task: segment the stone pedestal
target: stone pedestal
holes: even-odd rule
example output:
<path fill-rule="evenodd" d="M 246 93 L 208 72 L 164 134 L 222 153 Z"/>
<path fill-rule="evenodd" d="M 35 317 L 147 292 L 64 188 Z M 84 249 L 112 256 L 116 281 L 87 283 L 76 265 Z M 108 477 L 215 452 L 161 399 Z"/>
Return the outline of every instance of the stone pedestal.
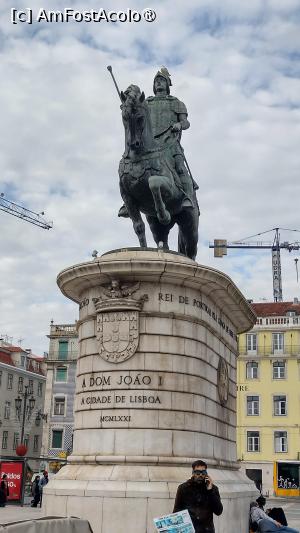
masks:
<path fill-rule="evenodd" d="M 191 476 L 191 462 L 199 457 L 207 462 L 210 474 L 219 488 L 224 506 L 223 516 L 215 519 L 217 533 L 248 532 L 249 501 L 258 494 L 252 482 L 240 472 L 236 459 L 236 378 L 237 334 L 250 329 L 256 320 L 252 309 L 228 276 L 175 253 L 155 250 L 128 249 L 111 252 L 94 261 L 69 267 L 58 275 L 58 284 L 64 295 L 78 303 L 80 308 L 78 326 L 80 350 L 77 369 L 74 440 L 73 452 L 66 465 L 46 487 L 43 506 L 45 513 L 88 517 L 95 533 L 146 533 L 154 531 L 152 518 L 171 511 L 177 486 Z"/>

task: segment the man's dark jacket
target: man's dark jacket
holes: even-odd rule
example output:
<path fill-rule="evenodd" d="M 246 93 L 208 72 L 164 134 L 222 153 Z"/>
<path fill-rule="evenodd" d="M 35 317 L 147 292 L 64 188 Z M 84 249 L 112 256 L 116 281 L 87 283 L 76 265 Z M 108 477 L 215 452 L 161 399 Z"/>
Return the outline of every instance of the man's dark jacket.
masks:
<path fill-rule="evenodd" d="M 213 514 L 221 515 L 223 508 L 218 489 L 214 484 L 211 490 L 207 490 L 205 483 L 199 483 L 191 479 L 178 486 L 173 512 L 177 512 L 186 509 L 189 511 L 196 533 L 215 533 L 213 521 Z"/>

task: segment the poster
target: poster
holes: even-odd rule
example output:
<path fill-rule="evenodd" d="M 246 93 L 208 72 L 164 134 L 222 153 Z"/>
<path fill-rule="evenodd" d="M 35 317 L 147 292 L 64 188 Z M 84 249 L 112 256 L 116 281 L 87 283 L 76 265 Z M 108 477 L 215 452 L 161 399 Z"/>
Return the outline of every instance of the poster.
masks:
<path fill-rule="evenodd" d="M 0 472 L 1 478 L 4 473 L 7 474 L 9 493 L 8 500 L 21 500 L 22 490 L 22 480 L 23 462 L 14 462 L 0 462 Z"/>
<path fill-rule="evenodd" d="M 195 532 L 188 510 L 184 510 L 179 512 L 167 515 L 154 519 L 154 523 L 156 528 L 159 533 L 195 533 Z"/>

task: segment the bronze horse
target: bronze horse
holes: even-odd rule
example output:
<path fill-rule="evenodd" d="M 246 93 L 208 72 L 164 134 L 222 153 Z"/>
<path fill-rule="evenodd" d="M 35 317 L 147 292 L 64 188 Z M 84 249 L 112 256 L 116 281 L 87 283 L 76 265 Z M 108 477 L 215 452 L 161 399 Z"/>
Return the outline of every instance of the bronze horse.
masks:
<path fill-rule="evenodd" d="M 176 222 L 179 228 L 178 239 L 178 251 L 194 260 L 197 253 L 199 211 L 195 190 L 194 192 L 193 203 L 194 207 L 183 208 L 184 191 L 180 188 L 180 182 L 176 173 L 174 158 L 171 156 L 172 141 L 165 147 L 160 147 L 153 135 L 150 116 L 144 93 L 141 93 L 137 86 L 130 86 L 126 92 L 121 94 L 122 103 L 121 107 L 123 123 L 125 130 L 125 151 L 119 165 L 120 191 L 141 247 L 147 247 L 145 231 L 145 225 L 141 216 L 141 212 L 145 214 L 155 241 L 158 247 L 168 248 L 168 234 Z M 174 137 L 174 144 L 178 139 Z"/>

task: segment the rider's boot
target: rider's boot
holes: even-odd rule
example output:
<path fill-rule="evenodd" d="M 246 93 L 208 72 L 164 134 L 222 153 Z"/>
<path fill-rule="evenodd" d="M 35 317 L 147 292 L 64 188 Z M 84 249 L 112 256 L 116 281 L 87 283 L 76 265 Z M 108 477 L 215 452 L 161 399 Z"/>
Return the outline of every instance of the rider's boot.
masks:
<path fill-rule="evenodd" d="M 180 179 L 181 183 L 182 189 L 185 194 L 184 198 L 182 202 L 182 207 L 185 208 L 193 208 L 194 206 L 192 199 L 194 193 L 193 184 L 191 180 L 190 176 L 184 172 L 179 174 Z"/>
<path fill-rule="evenodd" d="M 118 214 L 118 218 L 119 217 L 129 218 L 129 214 L 127 208 L 125 204 L 123 204 L 119 210 Z"/>

